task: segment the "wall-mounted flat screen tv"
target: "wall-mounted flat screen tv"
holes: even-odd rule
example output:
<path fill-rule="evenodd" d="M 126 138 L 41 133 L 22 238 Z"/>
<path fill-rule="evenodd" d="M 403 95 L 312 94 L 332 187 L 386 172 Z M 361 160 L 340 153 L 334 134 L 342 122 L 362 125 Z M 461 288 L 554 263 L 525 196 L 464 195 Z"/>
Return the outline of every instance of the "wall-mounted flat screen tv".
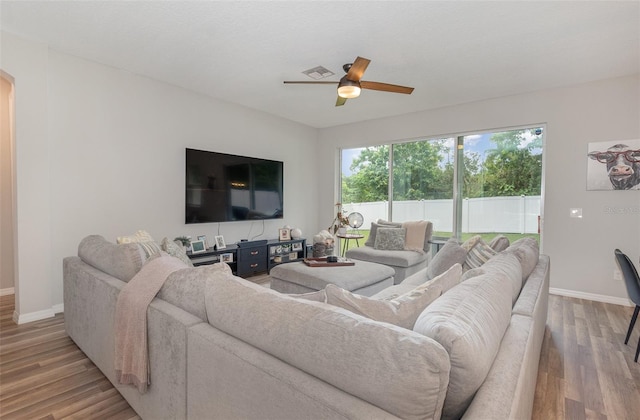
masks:
<path fill-rule="evenodd" d="M 283 219 L 283 162 L 186 148 L 186 159 L 185 222 L 188 224 L 269 219 Z"/>

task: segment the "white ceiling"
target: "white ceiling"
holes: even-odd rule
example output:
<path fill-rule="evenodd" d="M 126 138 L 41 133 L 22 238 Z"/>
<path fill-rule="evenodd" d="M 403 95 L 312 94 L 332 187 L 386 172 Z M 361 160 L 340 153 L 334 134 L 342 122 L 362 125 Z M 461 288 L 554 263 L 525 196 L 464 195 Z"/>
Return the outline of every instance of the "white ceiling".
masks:
<path fill-rule="evenodd" d="M 31 39 L 49 44 L 51 48 L 170 83 L 220 99 L 257 109 L 314 127 L 326 127 L 619 76 L 640 73 L 640 1 L 569 2 L 401 1 L 134 1 L 0 1 L 1 29 Z M 312 80 L 300 72 L 321 65 L 336 73 L 330 80 L 338 80 L 344 74 L 341 67 L 359 55 L 373 60 L 362 79 L 416 87 L 412 96 L 367 90 L 342 107 L 335 107 L 336 91 L 331 85 L 283 85 L 282 80 Z"/>

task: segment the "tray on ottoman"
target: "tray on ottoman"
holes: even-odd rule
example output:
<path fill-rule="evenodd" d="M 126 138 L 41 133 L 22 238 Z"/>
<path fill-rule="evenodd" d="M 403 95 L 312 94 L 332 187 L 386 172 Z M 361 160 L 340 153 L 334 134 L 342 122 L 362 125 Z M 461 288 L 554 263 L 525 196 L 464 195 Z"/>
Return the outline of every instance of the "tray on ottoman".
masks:
<path fill-rule="evenodd" d="M 306 293 L 324 289 L 327 284 L 334 284 L 342 288 L 361 295 L 370 296 L 384 289 L 393 285 L 394 270 L 387 266 L 380 264 L 363 261 L 357 261 L 354 265 L 344 266 L 318 267 L 311 267 L 302 262 L 296 262 L 278 265 L 270 271 L 271 283 L 271 289 L 284 293 Z"/>
<path fill-rule="evenodd" d="M 306 258 L 302 261 L 308 266 L 311 267 L 328 267 L 347 266 L 351 266 L 355 265 L 354 261 L 343 258 L 338 258 L 337 262 L 329 262 L 325 256 L 320 258 Z"/>

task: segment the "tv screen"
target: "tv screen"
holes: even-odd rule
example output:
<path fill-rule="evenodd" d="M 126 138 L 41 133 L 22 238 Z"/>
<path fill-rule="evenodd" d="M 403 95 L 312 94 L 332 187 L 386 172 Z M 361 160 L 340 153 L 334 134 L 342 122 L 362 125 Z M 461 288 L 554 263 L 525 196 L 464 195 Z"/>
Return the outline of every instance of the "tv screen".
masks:
<path fill-rule="evenodd" d="M 185 220 L 186 224 L 283 218 L 283 162 L 256 158 L 186 148 L 186 167 Z"/>

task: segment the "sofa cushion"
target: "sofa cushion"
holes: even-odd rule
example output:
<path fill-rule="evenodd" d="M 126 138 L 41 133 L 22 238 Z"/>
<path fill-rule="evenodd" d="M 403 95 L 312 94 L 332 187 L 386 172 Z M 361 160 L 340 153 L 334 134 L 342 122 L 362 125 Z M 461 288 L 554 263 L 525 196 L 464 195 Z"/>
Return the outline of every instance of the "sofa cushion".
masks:
<path fill-rule="evenodd" d="M 231 275 L 232 271 L 226 263 L 217 263 L 215 264 L 181 269 L 170 274 L 157 295 L 157 297 L 182 309 L 206 321 L 207 317 L 204 298 L 207 279 L 219 272 Z"/>
<path fill-rule="evenodd" d="M 482 270 L 486 273 L 500 272 L 506 275 L 510 279 L 512 290 L 512 305 L 516 302 L 522 288 L 522 270 L 521 265 L 515 255 L 508 253 L 500 253 L 492 258 L 479 269 Z"/>
<path fill-rule="evenodd" d="M 406 228 L 393 228 L 381 227 L 377 229 L 377 234 L 375 239 L 374 248 L 381 250 L 403 250 L 404 248 L 406 233 Z"/>
<path fill-rule="evenodd" d="M 289 297 L 295 297 L 293 298 L 303 299 L 311 301 L 320 302 L 326 303 L 327 297 L 325 290 L 320 290 L 311 292 L 296 294 L 288 294 Z"/>
<path fill-rule="evenodd" d="M 396 223 L 387 221 L 380 219 L 376 222 L 372 222 L 370 230 L 369 235 L 366 242 L 365 241 L 365 246 L 374 247 L 378 227 L 382 226 L 387 227 L 402 227 L 402 223 Z"/>
<path fill-rule="evenodd" d="M 370 298 L 357 295 L 333 285 L 328 285 L 325 290 L 326 294 L 326 303 L 342 308 L 374 320 L 393 324 L 404 328 L 411 329 L 420 313 L 433 301 L 459 282 L 462 272 L 461 266 L 458 264 L 432 281 L 416 287 L 400 295 L 390 295 L 383 299 Z"/>
<path fill-rule="evenodd" d="M 386 300 L 377 300 L 354 294 L 331 284 L 325 288 L 327 299 L 326 303 L 342 308 L 376 321 L 385 322 L 407 329 L 412 329 L 416 319 L 421 312 L 432 302 L 442 294 L 441 289 L 437 286 L 422 289 L 418 291 L 414 289 L 410 295 L 405 295 Z"/>
<path fill-rule="evenodd" d="M 448 240 L 445 244 L 432 259 L 427 267 L 426 276 L 428 280 L 432 279 L 441 274 L 457 263 L 463 264 L 467 254 L 466 250 L 459 245 L 454 238 Z"/>
<path fill-rule="evenodd" d="M 463 267 L 466 270 L 479 267 L 488 261 L 492 257 L 498 253 L 490 247 L 485 241 L 480 238 L 477 240 L 472 248 L 468 250 Z"/>
<path fill-rule="evenodd" d="M 121 236 L 117 238 L 117 244 L 136 243 L 142 248 L 145 253 L 147 258 L 155 255 L 159 255 L 161 251 L 160 247 L 157 244 L 149 233 L 143 230 L 137 230 L 133 235 L 125 236 Z"/>
<path fill-rule="evenodd" d="M 453 288 L 432 303 L 420 314 L 414 326 L 415 331 L 435 339 L 448 351 L 451 362 L 450 381 L 443 411 L 443 418 L 460 418 L 468 406 L 487 375 L 500 346 L 502 338 L 511 318 L 511 283 L 508 277 L 501 273 L 488 273 L 470 279 Z"/>
<path fill-rule="evenodd" d="M 193 264 L 190 258 L 187 256 L 183 246 L 179 245 L 165 237 L 161 243 L 161 249 L 166 252 L 170 255 L 175 257 L 179 259 L 185 263 L 188 267 L 193 267 Z"/>
<path fill-rule="evenodd" d="M 522 277 L 523 281 L 527 279 L 537 264 L 539 259 L 539 249 L 538 242 L 533 237 L 525 237 L 516 241 L 508 248 L 503 252 L 512 253 L 518 258 L 522 267 Z"/>
<path fill-rule="evenodd" d="M 122 281 L 127 282 L 138 272 L 146 260 L 146 256 L 142 249 L 136 243 L 131 243 L 119 245 L 108 241 L 103 237 L 99 235 L 90 235 L 83 239 L 78 246 L 78 256 L 86 263 Z"/>
<path fill-rule="evenodd" d="M 491 241 L 489 244 L 490 247 L 497 252 L 500 252 L 504 250 L 509 247 L 510 243 L 509 239 L 506 236 L 502 235 L 496 235 Z"/>
<path fill-rule="evenodd" d="M 372 262 L 382 264 L 389 266 L 406 267 L 410 267 L 425 261 L 428 259 L 428 254 L 411 251 L 400 250 L 391 252 L 386 250 L 379 250 L 365 245 L 364 247 L 352 248 L 347 251 L 346 257 L 358 260 Z"/>
<path fill-rule="evenodd" d="M 432 339 L 405 329 L 371 320 L 327 304 L 292 298 L 237 277 L 217 273 L 209 282 L 205 298 L 209 324 L 281 360 L 342 390 L 379 407 L 398 417 L 410 419 L 439 418 L 447 387 L 450 363 L 446 351 Z"/>

